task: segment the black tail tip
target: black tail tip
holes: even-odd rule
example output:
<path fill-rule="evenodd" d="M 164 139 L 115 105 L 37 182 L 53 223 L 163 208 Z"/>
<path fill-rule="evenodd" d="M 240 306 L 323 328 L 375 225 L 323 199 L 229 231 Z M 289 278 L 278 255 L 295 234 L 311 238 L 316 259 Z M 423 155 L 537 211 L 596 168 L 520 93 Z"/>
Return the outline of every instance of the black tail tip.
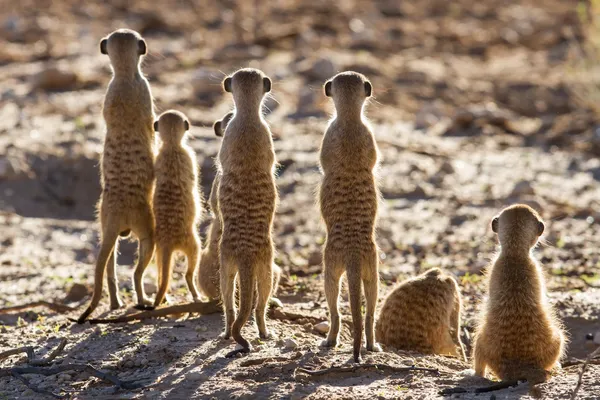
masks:
<path fill-rule="evenodd" d="M 239 354 L 246 354 L 250 353 L 250 348 L 247 348 L 243 347 L 245 348 L 236 349 L 232 351 L 231 351 L 225 355 L 225 358 L 231 358 L 235 357 Z"/>
<path fill-rule="evenodd" d="M 122 237 L 126 237 L 130 235 L 131 231 L 131 229 L 126 229 L 128 230 L 125 230 L 119 233 L 119 236 Z"/>

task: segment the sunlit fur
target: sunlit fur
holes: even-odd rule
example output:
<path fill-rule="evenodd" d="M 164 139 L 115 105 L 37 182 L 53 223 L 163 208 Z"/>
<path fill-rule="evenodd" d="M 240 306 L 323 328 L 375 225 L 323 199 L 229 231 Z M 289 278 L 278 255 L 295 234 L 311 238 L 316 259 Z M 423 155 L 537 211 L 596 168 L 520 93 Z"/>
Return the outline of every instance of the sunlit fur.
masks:
<path fill-rule="evenodd" d="M 378 250 L 375 240 L 375 231 L 379 194 L 375 176 L 378 154 L 375 138 L 363 115 L 363 107 L 370 92 L 371 85 L 363 75 L 353 72 L 345 72 L 337 75 L 325 84 L 325 93 L 332 97 L 336 110 L 335 118 L 329 124 L 321 145 L 320 162 L 323 178 L 319 193 L 320 210 L 327 229 L 327 235 L 324 252 L 324 272 L 325 290 L 330 316 L 330 328 L 327 338 L 322 344 L 327 347 L 337 346 L 340 326 L 339 304 L 340 276 L 346 271 L 354 331 L 353 355 L 356 362 L 360 362 L 360 352 L 363 330 L 361 307 L 363 285 L 366 299 L 366 346 L 369 351 L 380 350 L 374 339 L 374 318 L 378 294 Z"/>
<path fill-rule="evenodd" d="M 189 128 L 189 123 L 185 115 L 179 112 L 170 110 L 165 112 L 159 117 L 157 125 L 160 138 L 162 142 L 155 164 L 155 170 L 157 179 L 153 203 L 156 222 L 156 259 L 159 272 L 159 288 L 155 301 L 155 306 L 160 305 L 164 299 L 168 289 L 172 272 L 172 254 L 176 251 L 181 251 L 186 255 L 187 263 L 186 282 L 194 300 L 199 302 L 199 294 L 196 285 L 196 273 L 200 259 L 201 243 L 198 231 L 198 227 L 202 214 L 202 204 L 198 184 L 200 178 L 195 152 L 187 143 L 186 132 Z"/>
<path fill-rule="evenodd" d="M 235 104 L 235 113 L 226 128 L 218 158 L 220 181 L 218 187 L 218 207 L 223 230 L 220 245 L 220 280 L 225 319 L 224 338 L 232 336 L 245 352 L 251 351 L 251 345 L 241 334 L 241 330 L 251 314 L 255 289 L 257 289 L 256 320 L 260 337 L 265 338 L 270 336 L 266 326 L 265 313 L 272 289 L 272 270 L 274 251 L 272 236 L 273 217 L 278 199 L 274 176 L 275 156 L 271 132 L 261 113 L 261 108 L 265 93 L 270 87 L 271 82 L 261 71 L 247 68 L 239 70 L 224 80 L 224 88 L 232 93 Z M 240 296 L 240 308 L 236 319 L 234 299 L 236 274 L 239 274 Z"/>
<path fill-rule="evenodd" d="M 475 339 L 473 355 L 474 368 L 477 375 L 484 376 L 487 368 L 500 379 L 509 381 L 523 379 L 536 383 L 546 380 L 550 371 L 556 366 L 564 351 L 565 335 L 547 299 L 545 279 L 542 269 L 531 253 L 545 227 L 539 215 L 527 205 L 514 205 L 505 209 L 501 213 L 492 223 L 492 228 L 498 235 L 501 249 L 488 273 L 488 296 L 481 308 Z"/>
<path fill-rule="evenodd" d="M 139 69 L 141 56 L 140 47 L 143 40 L 137 32 L 122 29 L 114 32 L 105 39 L 103 48 L 107 51 L 114 73 L 105 96 L 103 114 L 106 124 L 106 134 L 100 163 L 102 192 L 98 207 L 99 220 L 101 227 L 101 243 L 95 270 L 94 292 L 90 305 L 80 317 L 78 322 L 83 322 L 92 313 L 99 303 L 102 293 L 104 275 L 108 263 L 108 286 L 112 310 L 121 307 L 115 268 L 116 264 L 117 240 L 120 234 L 125 237 L 131 232 L 139 239 L 139 254 L 134 277 L 138 306 L 142 308 L 151 304 L 145 295 L 142 282 L 144 272 L 154 253 L 154 232 L 155 226 L 151 203 L 154 184 L 154 132 L 153 127 L 154 117 L 153 102 L 149 84 Z"/>
<path fill-rule="evenodd" d="M 442 273 L 441 269 L 433 268 L 418 276 L 404 281 L 397 285 L 384 301 L 379 313 L 376 325 L 376 338 L 378 342 L 403 350 L 412 350 L 427 354 L 446 354 L 453 355 L 467 361 L 460 337 L 461 326 L 460 319 L 462 301 L 460 291 L 457 282 L 451 277 Z"/>

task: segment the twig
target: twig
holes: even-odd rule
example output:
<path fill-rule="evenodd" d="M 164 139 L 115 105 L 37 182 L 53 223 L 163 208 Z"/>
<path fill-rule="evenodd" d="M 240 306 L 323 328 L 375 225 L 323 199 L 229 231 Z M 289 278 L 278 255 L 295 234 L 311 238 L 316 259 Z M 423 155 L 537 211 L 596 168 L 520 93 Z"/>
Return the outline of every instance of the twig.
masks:
<path fill-rule="evenodd" d="M 42 359 L 35 359 L 34 348 L 30 346 L 27 346 L 9 350 L 0 353 L 0 360 L 16 354 L 22 353 L 26 353 L 27 357 L 27 363 L 34 366 L 41 366 L 50 364 L 64 349 L 67 343 L 67 338 L 62 338 L 58 346 L 46 357 Z"/>
<path fill-rule="evenodd" d="M 474 391 L 476 393 L 485 393 L 500 390 L 506 389 L 511 387 L 518 386 L 520 382 L 516 381 L 512 380 L 514 381 L 503 381 L 489 386 L 476 388 Z"/>
<path fill-rule="evenodd" d="M 334 367 L 317 370 L 311 370 L 303 368 L 297 368 L 295 372 L 301 372 L 311 376 L 321 376 L 333 373 L 351 373 L 366 369 L 375 369 L 392 373 L 399 372 L 409 372 L 418 371 L 431 372 L 439 375 L 439 370 L 437 369 L 412 366 L 406 367 L 396 367 L 384 364 L 359 364 L 354 366 L 344 367 Z"/>
<path fill-rule="evenodd" d="M 580 365 L 585 363 L 585 360 L 576 359 L 572 359 L 565 362 L 561 364 L 562 369 L 563 368 L 568 368 L 568 367 Z M 588 361 L 588 365 L 600 365 L 600 359 L 592 359 Z"/>
<path fill-rule="evenodd" d="M 50 396 L 54 398 L 60 399 L 64 398 L 64 396 L 53 393 L 53 392 L 42 389 L 37 386 L 30 383 L 29 380 L 17 372 L 11 371 L 11 375 L 16 378 L 18 379 L 26 386 L 34 392 Z"/>
<path fill-rule="evenodd" d="M 576 399 L 577 395 L 578 392 L 582 384 L 583 378 L 584 373 L 587 368 L 587 366 L 593 358 L 599 355 L 600 355 L 600 348 L 599 346 L 596 350 L 587 356 L 585 361 L 582 366 L 578 379 L 576 386 L 570 398 L 572 400 Z"/>
<path fill-rule="evenodd" d="M 128 389 L 136 389 L 144 386 L 138 382 L 132 381 L 123 381 L 112 375 L 101 371 L 88 364 L 67 364 L 50 368 L 36 367 L 16 367 L 0 369 L 0 377 L 9 376 L 14 376 L 14 374 L 37 374 L 46 376 L 55 375 L 65 371 L 87 372 L 100 379 L 111 383 L 119 388 Z"/>
<path fill-rule="evenodd" d="M 0 308 L 0 314 L 4 314 L 17 311 L 25 310 L 41 306 L 47 307 L 48 308 L 59 313 L 64 313 L 76 310 L 77 309 L 66 305 L 41 300 L 25 304 Z"/>
<path fill-rule="evenodd" d="M 266 363 L 292 361 L 302 357 L 302 352 L 297 352 L 296 354 L 290 357 L 285 357 L 281 356 L 277 357 L 270 357 L 262 358 L 248 359 L 240 362 L 239 366 L 242 367 L 254 366 Z"/>
<path fill-rule="evenodd" d="M 153 310 L 145 311 L 114 318 L 102 319 L 91 319 L 87 320 L 92 324 L 113 323 L 120 323 L 153 318 L 163 317 L 175 314 L 194 313 L 198 313 L 204 315 L 217 313 L 221 312 L 220 302 L 215 300 L 216 301 L 204 302 L 195 302 L 161 308 Z M 76 320 L 70 319 L 71 321 L 76 322 Z"/>

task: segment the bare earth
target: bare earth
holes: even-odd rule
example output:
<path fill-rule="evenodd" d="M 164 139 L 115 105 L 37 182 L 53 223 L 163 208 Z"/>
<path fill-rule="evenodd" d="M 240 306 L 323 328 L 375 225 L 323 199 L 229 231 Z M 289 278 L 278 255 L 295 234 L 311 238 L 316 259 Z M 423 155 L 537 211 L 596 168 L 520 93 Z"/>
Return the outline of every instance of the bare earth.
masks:
<path fill-rule="evenodd" d="M 140 382 L 140 389 L 116 389 L 109 382 L 73 371 L 51 376 L 26 375 L 31 386 L 78 399 L 146 398 L 153 399 L 224 398 L 330 399 L 337 398 L 423 399 L 442 398 L 441 390 L 460 387 L 468 391 L 446 397 L 466 399 L 531 399 L 529 384 L 479 395 L 472 390 L 492 384 L 471 374 L 469 365 L 450 357 L 428 356 L 386 349 L 384 353 L 364 353 L 364 362 L 433 368 L 440 372 L 403 372 L 369 369 L 311 377 L 297 370 L 351 365 L 350 331 L 345 326 L 341 348 L 327 351 L 317 346 L 324 337 L 314 326 L 327 318 L 320 253 L 325 233 L 314 198 L 319 179 L 318 148 L 332 108 L 320 85 L 336 72 L 351 69 L 364 73 L 373 81 L 375 99 L 367 106 L 381 154 L 380 181 L 383 195 L 378 232 L 382 299 L 396 282 L 435 266 L 456 274 L 464 297 L 464 340 L 469 350 L 477 306 L 483 294 L 482 272 L 495 252 L 496 241 L 488 222 L 504 206 L 517 201 L 535 205 L 547 222 L 546 242 L 535 252 L 547 271 L 549 295 L 571 337 L 566 360 L 581 359 L 595 349 L 584 336 L 600 330 L 600 251 L 598 245 L 600 210 L 600 137 L 594 115 L 580 106 L 566 86 L 569 45 L 582 37 L 574 2 L 512 0 L 499 7 L 494 0 L 360 1 L 345 2 L 282 0 L 263 4 L 255 38 L 252 1 L 243 2 L 245 19 L 237 22 L 244 29 L 236 33 L 231 1 L 161 1 L 164 13 L 158 13 L 150 1 L 112 1 L 112 6 L 72 0 L 59 2 L 23 0 L 0 6 L 0 308 L 46 299 L 78 308 L 63 314 L 40 307 L 0 315 L 0 350 L 33 345 L 39 358 L 67 337 L 69 343 L 53 364 L 87 363 L 122 380 Z M 235 343 L 217 338 L 222 330 L 222 315 L 190 316 L 111 325 L 71 324 L 89 300 L 98 241 L 95 205 L 99 195 L 98 162 L 104 131 L 100 106 L 110 75 L 108 59 L 99 53 L 99 38 L 122 26 L 136 29 L 146 37 L 150 53 L 144 64 L 159 111 L 174 107 L 188 114 L 193 126 L 191 143 L 199 155 L 204 197 L 208 197 L 219 142 L 210 125 L 231 109 L 232 101 L 219 87 L 224 73 L 245 66 L 259 67 L 274 80 L 273 98 L 267 101 L 279 165 L 277 181 L 281 198 L 275 221 L 276 260 L 285 272 L 278 295 L 287 313 L 301 314 L 292 321 L 279 311 L 267 323 L 277 339 L 260 342 L 254 326 L 245 328 L 256 351 L 246 357 L 224 359 Z M 537 389 L 545 399 L 568 399 L 576 385 L 581 365 L 566 367 Z M 121 244 L 120 288 L 128 307 L 134 304 L 131 276 L 136 244 Z M 0 399 L 43 398 L 12 376 L 0 377 Z M 600 365 L 589 365 L 577 398 L 600 399 Z M 180 264 L 171 289 L 171 304 L 190 301 Z M 0 360 L 0 368 L 26 365 L 23 354 Z M 147 291 L 156 293 L 156 267 L 152 264 L 146 277 Z M 109 313 L 107 293 L 95 316 L 121 316 L 125 310 Z M 344 293 L 341 313 L 349 320 L 347 297 Z"/>

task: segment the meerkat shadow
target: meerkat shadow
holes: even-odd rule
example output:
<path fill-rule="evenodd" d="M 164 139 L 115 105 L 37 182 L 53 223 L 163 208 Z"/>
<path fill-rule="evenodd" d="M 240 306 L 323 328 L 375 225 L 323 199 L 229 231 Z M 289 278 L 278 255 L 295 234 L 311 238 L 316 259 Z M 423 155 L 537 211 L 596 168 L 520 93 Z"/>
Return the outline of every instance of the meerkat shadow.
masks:
<path fill-rule="evenodd" d="M 510 393 L 511 398 L 519 398 L 530 395 L 529 389 L 533 387 L 526 380 L 510 381 L 496 381 L 470 374 L 468 374 L 458 381 L 454 386 L 444 388 L 437 393 L 444 398 L 455 398 L 460 394 L 480 394 L 496 392 L 502 392 L 497 395 L 502 396 Z"/>

